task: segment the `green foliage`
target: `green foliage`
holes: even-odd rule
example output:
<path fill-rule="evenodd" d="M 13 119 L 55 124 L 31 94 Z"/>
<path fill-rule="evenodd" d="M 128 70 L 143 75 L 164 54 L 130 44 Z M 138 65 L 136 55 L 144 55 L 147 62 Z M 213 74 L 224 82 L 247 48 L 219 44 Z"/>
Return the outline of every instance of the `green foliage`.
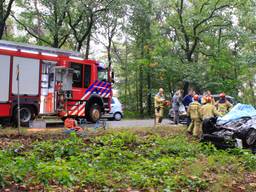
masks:
<path fill-rule="evenodd" d="M 141 136 L 125 131 L 119 132 L 91 138 L 89 143 L 74 135 L 67 139 L 56 141 L 46 141 L 36 142 L 25 150 L 17 151 L 18 146 L 13 146 L 10 150 L 0 150 L 0 182 L 1 186 L 9 185 L 11 181 L 27 185 L 41 183 L 47 186 L 55 185 L 71 187 L 78 186 L 82 187 L 91 186 L 98 189 L 125 189 L 129 187 L 139 189 L 148 189 L 153 188 L 159 191 L 168 191 L 188 189 L 193 191 L 208 189 L 209 185 L 208 180 L 212 178 L 205 177 L 205 173 L 213 171 L 217 174 L 235 174 L 242 170 L 255 171 L 255 156 L 246 151 L 236 149 L 228 151 L 220 151 L 211 145 L 201 144 L 194 141 L 189 141 L 185 136 L 162 137 L 153 133 L 145 136 Z"/>

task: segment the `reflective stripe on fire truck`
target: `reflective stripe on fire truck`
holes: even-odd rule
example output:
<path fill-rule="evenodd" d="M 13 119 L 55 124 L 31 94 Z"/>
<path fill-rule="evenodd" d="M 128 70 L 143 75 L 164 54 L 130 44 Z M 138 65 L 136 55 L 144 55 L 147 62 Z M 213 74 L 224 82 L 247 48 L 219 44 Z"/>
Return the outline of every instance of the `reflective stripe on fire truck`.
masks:
<path fill-rule="evenodd" d="M 80 104 L 80 102 L 81 101 L 86 100 L 90 97 L 91 94 L 95 93 L 99 95 L 104 98 L 104 97 L 106 98 L 110 96 L 111 88 L 110 89 L 111 83 L 105 82 L 103 82 L 96 80 L 86 91 L 83 97 L 77 102 L 75 104 L 69 111 L 68 114 L 73 116 L 76 115 L 81 116 L 85 116 L 85 108 L 86 102 L 83 102 L 83 104 Z"/>

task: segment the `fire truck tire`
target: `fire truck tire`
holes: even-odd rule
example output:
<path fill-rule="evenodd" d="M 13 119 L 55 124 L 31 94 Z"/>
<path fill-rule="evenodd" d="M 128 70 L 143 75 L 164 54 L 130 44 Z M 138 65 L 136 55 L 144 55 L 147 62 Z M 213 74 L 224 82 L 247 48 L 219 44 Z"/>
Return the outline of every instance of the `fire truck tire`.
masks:
<path fill-rule="evenodd" d="M 99 104 L 95 103 L 94 103 L 90 105 L 89 108 L 89 113 L 87 119 L 89 121 L 95 123 L 101 118 L 101 108 Z"/>
<path fill-rule="evenodd" d="M 20 122 L 22 126 L 28 126 L 30 121 L 33 120 L 33 119 L 35 115 L 35 113 L 32 107 L 26 106 L 21 106 L 20 109 Z M 14 114 L 14 119 L 17 124 L 18 121 L 18 116 L 17 109 L 16 107 Z"/>

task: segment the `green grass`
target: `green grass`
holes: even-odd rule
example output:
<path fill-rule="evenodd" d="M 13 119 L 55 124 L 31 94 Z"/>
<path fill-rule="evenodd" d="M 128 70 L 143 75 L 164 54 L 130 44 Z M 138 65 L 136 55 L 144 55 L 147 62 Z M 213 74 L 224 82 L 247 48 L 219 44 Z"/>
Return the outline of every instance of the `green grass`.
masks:
<path fill-rule="evenodd" d="M 113 189 L 113 191 L 135 189 L 149 191 L 204 191 L 208 190 L 213 191 L 231 191 L 241 185 L 248 191 L 252 190 L 249 184 L 243 183 L 243 174 L 255 174 L 256 166 L 256 157 L 247 151 L 237 149 L 226 151 L 217 150 L 214 146 L 199 143 L 195 140 L 186 137 L 182 128 L 169 128 L 149 129 L 112 129 L 99 135 L 84 139 L 72 134 L 69 138 L 61 140 L 56 140 L 36 141 L 24 147 L 17 141 L 9 148 L 0 151 L 0 184 L 2 188 L 24 187 L 31 190 L 41 188 L 52 191 L 87 189 L 93 189 L 101 191 Z"/>

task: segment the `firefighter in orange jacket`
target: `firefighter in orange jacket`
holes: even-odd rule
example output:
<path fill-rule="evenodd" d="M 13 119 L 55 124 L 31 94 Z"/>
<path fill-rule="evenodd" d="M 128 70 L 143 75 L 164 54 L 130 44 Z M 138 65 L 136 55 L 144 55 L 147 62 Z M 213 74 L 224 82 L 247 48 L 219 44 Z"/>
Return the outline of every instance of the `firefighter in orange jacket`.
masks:
<path fill-rule="evenodd" d="M 217 101 L 216 106 L 219 113 L 221 113 L 222 116 L 229 112 L 230 110 L 233 106 L 226 98 L 225 94 L 223 93 L 222 93 L 219 95 L 220 97 L 219 101 Z"/>
<path fill-rule="evenodd" d="M 200 112 L 201 106 L 199 102 L 198 103 L 199 97 L 198 95 L 194 95 L 194 102 L 193 102 L 189 105 L 188 110 L 187 112 L 191 119 L 191 122 L 188 128 L 188 132 L 193 134 L 193 136 L 198 137 L 200 137 L 202 130 L 201 123 Z"/>

